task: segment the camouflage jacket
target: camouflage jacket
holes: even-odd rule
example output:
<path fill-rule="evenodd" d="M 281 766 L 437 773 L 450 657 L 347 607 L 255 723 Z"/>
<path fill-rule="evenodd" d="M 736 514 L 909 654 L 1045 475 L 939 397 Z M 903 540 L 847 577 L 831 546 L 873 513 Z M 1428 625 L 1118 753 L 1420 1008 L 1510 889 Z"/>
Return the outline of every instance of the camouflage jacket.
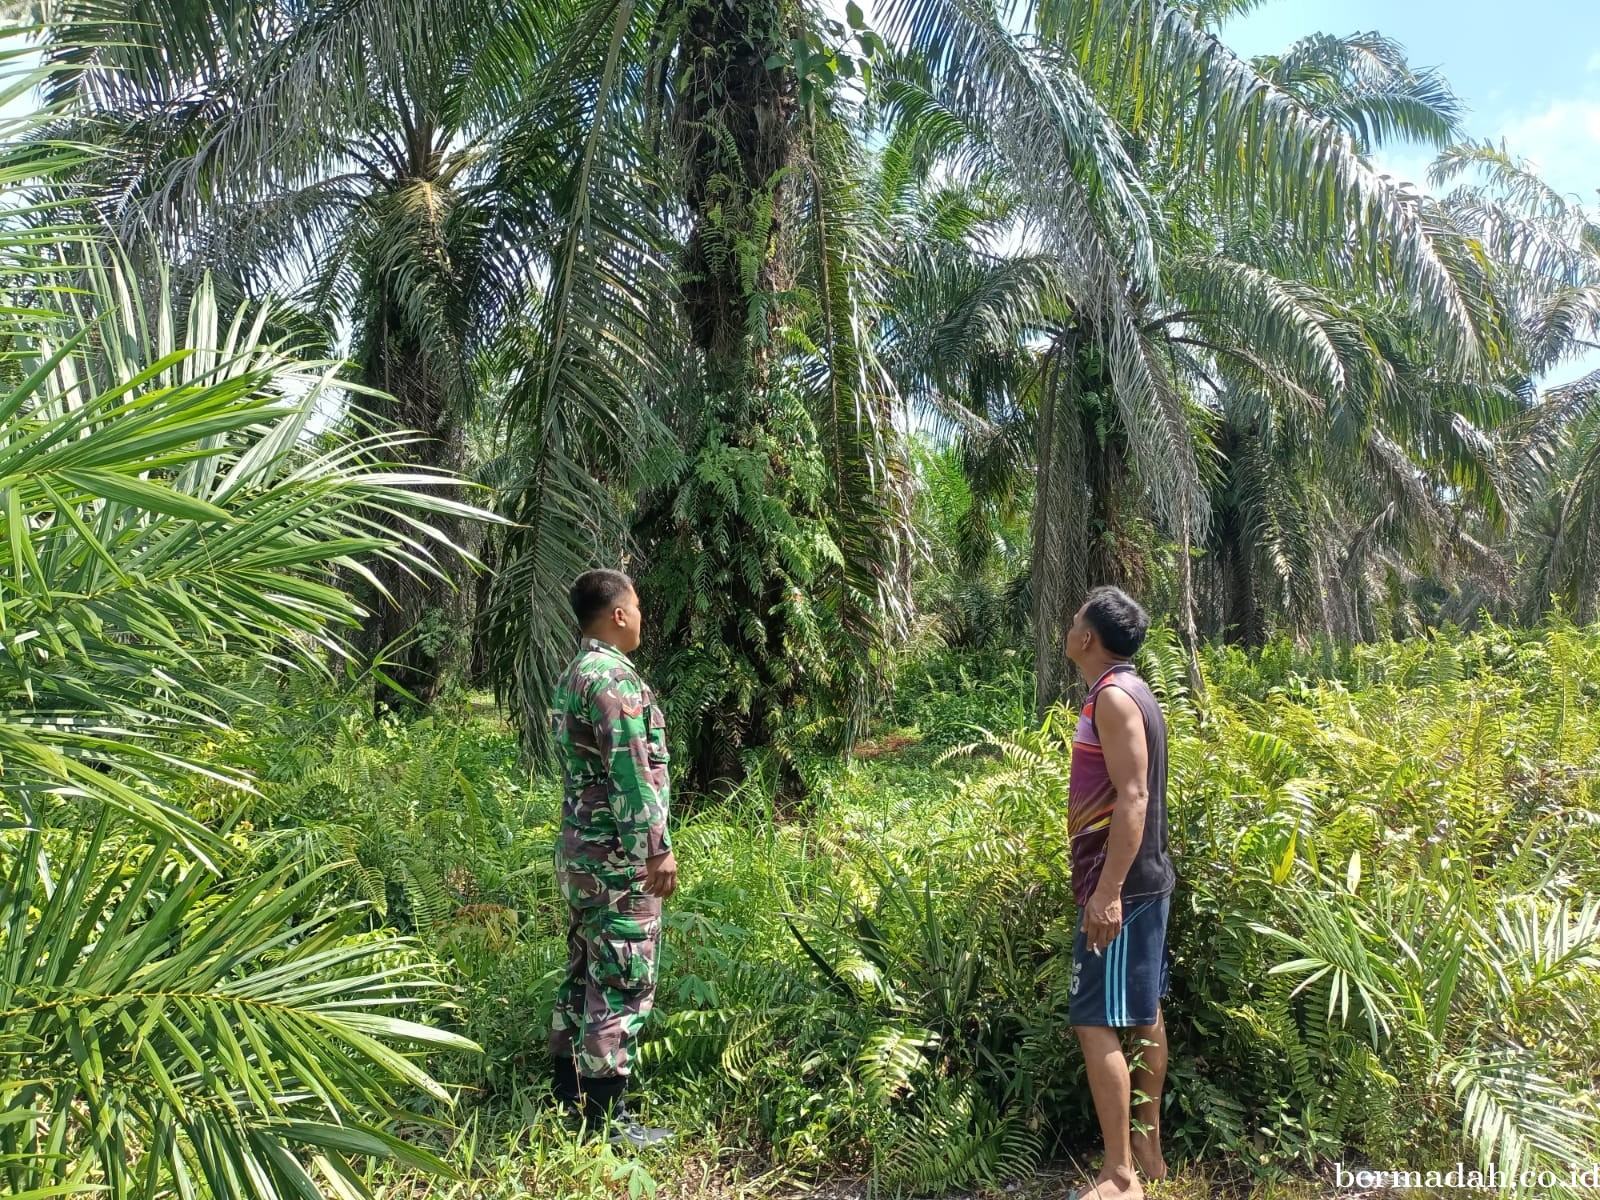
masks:
<path fill-rule="evenodd" d="M 585 637 L 556 691 L 551 710 L 552 729 L 564 772 L 563 814 L 557 854 L 567 868 L 606 874 L 621 872 L 643 876 L 645 861 L 670 849 L 668 755 L 663 714 L 625 653 L 602 641 Z"/>

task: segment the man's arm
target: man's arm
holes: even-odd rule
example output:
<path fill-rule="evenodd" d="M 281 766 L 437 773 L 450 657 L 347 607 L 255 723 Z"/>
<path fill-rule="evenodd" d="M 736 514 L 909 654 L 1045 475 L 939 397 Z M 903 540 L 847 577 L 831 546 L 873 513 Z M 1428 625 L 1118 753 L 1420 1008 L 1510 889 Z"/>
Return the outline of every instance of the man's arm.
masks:
<path fill-rule="evenodd" d="M 1098 885 L 1085 910 L 1084 929 L 1089 949 L 1101 951 L 1119 934 L 1122 925 L 1121 888 L 1142 843 L 1148 800 L 1148 756 L 1142 712 L 1136 702 L 1123 690 L 1110 685 L 1096 696 L 1094 715 L 1103 755 L 1116 797 L 1107 841 L 1106 854 Z"/>
<path fill-rule="evenodd" d="M 642 686 L 635 675 L 603 680 L 590 695 L 598 752 L 608 771 L 613 812 L 624 853 L 646 869 L 646 891 L 664 897 L 671 894 L 677 879 L 668 825 L 670 789 L 666 764 L 651 762 L 649 719 Z"/>

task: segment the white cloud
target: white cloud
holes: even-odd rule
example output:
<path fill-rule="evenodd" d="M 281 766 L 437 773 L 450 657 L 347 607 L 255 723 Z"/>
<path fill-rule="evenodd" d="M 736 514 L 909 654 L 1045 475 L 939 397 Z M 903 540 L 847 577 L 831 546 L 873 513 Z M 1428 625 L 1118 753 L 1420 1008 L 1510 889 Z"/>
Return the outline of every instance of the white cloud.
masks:
<path fill-rule="evenodd" d="M 1586 71 L 1591 72 L 1600 72 L 1600 51 L 1596 51 L 1588 60 L 1586 66 Z"/>
<path fill-rule="evenodd" d="M 1588 206 L 1594 206 L 1600 183 L 1600 97 L 1575 97 L 1555 100 L 1541 111 L 1504 118 L 1496 140 L 1503 136 L 1511 153 L 1535 163 L 1543 178 L 1559 191 L 1577 196 Z"/>
<path fill-rule="evenodd" d="M 1396 183 L 1409 184 L 1418 192 L 1429 191 L 1428 170 L 1435 156 L 1431 149 L 1406 145 L 1391 147 L 1378 146 L 1372 156 L 1373 165 L 1379 174 L 1391 177 Z"/>

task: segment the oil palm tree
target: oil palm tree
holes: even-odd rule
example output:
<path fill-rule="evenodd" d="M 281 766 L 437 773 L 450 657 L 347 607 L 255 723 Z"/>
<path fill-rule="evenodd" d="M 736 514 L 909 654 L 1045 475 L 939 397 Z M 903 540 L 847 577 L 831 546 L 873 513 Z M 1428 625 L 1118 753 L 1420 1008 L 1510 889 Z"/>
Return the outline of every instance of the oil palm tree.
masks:
<path fill-rule="evenodd" d="M 1489 267 L 1487 284 L 1514 335 L 1505 371 L 1527 396 L 1523 413 L 1497 430 L 1496 448 L 1516 469 L 1523 515 L 1516 547 L 1506 547 L 1507 558 L 1520 558 L 1521 614 L 1535 620 L 1556 602 L 1585 621 L 1600 612 L 1600 548 L 1594 519 L 1600 510 L 1600 454 L 1596 417 L 1600 381 L 1593 373 L 1535 397 L 1535 384 L 1600 345 L 1600 223 L 1580 205 L 1554 191 L 1528 165 L 1512 157 L 1504 146 L 1466 144 L 1449 148 L 1434 164 L 1432 179 L 1440 188 L 1455 184 L 1438 201 L 1439 220 L 1480 244 Z"/>
<path fill-rule="evenodd" d="M 531 230 L 504 275 L 533 305 L 509 305 L 538 336 L 510 394 L 522 462 L 507 495 L 525 531 L 507 548 L 496 628 L 513 656 L 502 668 L 533 728 L 567 631 L 550 580 L 617 523 L 601 500 L 639 491 L 613 475 L 586 485 L 594 461 L 640 463 L 609 431 L 650 427 L 629 399 L 645 396 L 682 451 L 648 487 L 632 533 L 658 598 L 668 677 L 689 682 L 700 780 L 731 771 L 741 747 L 771 744 L 775 727 L 752 712 L 785 708 L 815 681 L 819 631 L 831 624 L 869 659 L 886 644 L 900 607 L 895 451 L 886 431 L 887 391 L 873 364 L 871 270 L 880 231 L 861 218 L 847 147 L 859 126 L 841 79 L 878 41 L 776 0 L 733 6 L 695 2 L 576 7 L 553 18 L 495 19 L 493 37 L 462 40 L 459 8 L 423 6 L 383 21 L 366 5 L 256 23 L 268 32 L 202 36 L 272 38 L 265 69 L 239 59 L 232 76 L 251 104 L 221 103 L 220 134 L 184 149 L 173 180 L 228 186 L 219 164 L 251 159 L 238 191 L 266 211 L 307 189 L 276 165 L 287 146 L 330 178 L 353 162 L 358 191 L 388 197 L 407 179 L 417 239 L 380 220 L 338 263 L 406 261 L 360 295 L 386 334 L 365 344 L 430 352 L 397 376 L 441 397 L 465 355 L 445 352 L 485 333 L 468 298 L 477 275 L 438 266 L 503 260 L 454 248 L 452 229 Z M 1060 281 L 1038 408 L 1040 500 L 1033 582 L 1041 664 L 1059 664 L 1058 640 L 1088 563 L 1090 521 L 1115 529 L 1124 489 L 1185 548 L 1202 537 L 1207 501 L 1194 441 L 1197 414 L 1151 323 L 1172 314 L 1161 254 L 1167 217 L 1151 185 L 1162 172 L 1219 204 L 1259 208 L 1283 236 L 1326 247 L 1327 270 L 1367 279 L 1420 299 L 1417 322 L 1443 353 L 1470 360 L 1483 333 L 1412 204 L 1375 176 L 1339 124 L 1271 85 L 1197 28 L 1188 10 L 1153 0 L 1065 0 L 1022 13 L 971 0 L 904 0 L 887 8 L 885 30 L 901 59 L 875 64 L 895 107 L 960 131 L 957 162 L 1007 176 Z M 531 127 L 568 154 L 498 154 L 516 139 L 474 141 L 488 95 L 505 100 L 509 80 L 545 101 Z M 483 174 L 498 181 L 480 205 L 465 201 L 479 165 L 445 169 L 459 143 L 479 146 Z M 1111 435 L 1096 452 L 1105 486 L 1086 492 L 1086 439 L 1107 417 Z M 274 137 L 262 115 L 308 99 L 295 137 Z M 528 63 L 573 64 L 541 90 Z M 1371 97 L 1364 111 L 1392 121 L 1405 106 Z M 324 98 L 306 82 L 333 69 L 340 79 Z M 677 230 L 679 285 L 664 275 Z M 469 316 L 426 327 L 421 317 L 431 311 Z M 150 192 L 165 199 L 202 193 L 190 185 Z M 505 196 L 545 200 L 502 208 Z M 730 713 L 714 731 L 703 714 Z M 559 158 L 565 171 L 529 170 Z M 559 541 L 557 525 L 586 533 Z"/>
<path fill-rule="evenodd" d="M 238 3 L 146 7 L 59 6 L 53 37 L 64 41 L 56 90 L 68 113 L 118 149 L 110 194 L 100 206 L 130 240 L 151 229 L 189 270 L 210 269 L 245 294 L 289 287 L 330 338 L 348 329 L 359 383 L 372 390 L 363 406 L 385 426 L 420 433 L 405 452 L 420 465 L 457 472 L 467 466 L 466 430 L 484 396 L 478 357 L 511 324 L 538 325 L 528 308 L 549 279 L 566 358 L 606 340 L 594 326 L 594 307 L 633 303 L 648 276 L 652 211 L 631 173 L 625 122 L 611 121 L 609 140 L 581 156 L 587 115 L 615 98 L 607 80 L 634 67 L 644 47 L 618 41 L 643 36 L 629 6 L 508 4 L 487 9 L 443 0 L 403 8 L 376 3 L 280 6 Z M 425 576 L 385 566 L 378 575 L 392 602 L 377 604 L 364 640 L 369 654 L 392 648 L 385 698 L 429 700 L 462 661 L 472 590 L 442 588 Z M 564 371 L 557 375 L 573 407 L 599 409 L 598 398 Z M 630 393 L 616 388 L 604 397 L 605 416 L 629 427 Z M 473 525 L 444 521 L 450 539 L 468 550 L 477 543 Z M 78 48 L 88 36 L 115 31 L 91 53 Z M 596 278 L 612 293 L 595 299 Z M 620 223 L 622 243 L 605 238 Z"/>
<path fill-rule="evenodd" d="M 578 127 L 575 174 L 592 192 L 642 175 L 663 185 L 631 201 L 635 221 L 678 230 L 676 246 L 609 262 L 593 246 L 624 244 L 580 198 L 544 294 L 530 312 L 523 349 L 509 349 L 507 496 L 520 527 L 508 536 L 492 616 L 499 678 L 533 744 L 543 740 L 546 699 L 572 639 L 563 597 L 550 584 L 595 561 L 627 562 L 640 580 L 653 628 L 651 669 L 668 701 L 692 788 L 741 777 L 774 744 L 782 715 L 803 711 L 847 739 L 866 714 L 888 641 L 903 609 L 904 574 L 896 544 L 905 502 L 883 379 L 870 350 L 877 234 L 857 201 L 860 169 L 843 113 L 822 90 L 767 57 L 804 57 L 812 44 L 761 23 L 749 45 L 729 50 L 721 7 L 672 4 L 618 8 L 633 24 L 596 82 L 601 96 Z M 557 517 L 583 526 L 590 557 L 562 556 L 544 534 Z M 752 93 L 728 95 L 731 53 Z M 769 74 L 774 108 L 753 119 Z M 678 282 L 659 272 L 671 249 Z M 550 487 L 564 478 L 572 485 L 550 503 Z M 785 299 L 768 294 L 780 272 Z"/>
<path fill-rule="evenodd" d="M 751 96 L 696 114 L 697 91 L 681 92 L 676 64 L 713 71 L 724 29 L 712 9 L 632 4 L 337 6 L 282 11 L 241 4 L 168 11 L 131 51 L 64 52 L 61 93 L 122 133 L 133 164 L 119 176 L 117 213 L 130 227 L 157 224 L 199 261 L 226 265 L 248 290 L 292 272 L 308 280 L 311 308 L 353 322 L 363 382 L 400 396 L 399 420 L 428 434 L 438 462 L 459 464 L 466 409 L 489 392 L 504 404 L 506 427 L 494 474 L 516 529 L 490 550 L 502 570 L 482 628 L 497 646 L 490 665 L 538 742 L 546 694 L 572 635 L 560 583 L 581 568 L 634 547 L 627 500 L 653 480 L 660 485 L 636 523 L 656 559 L 654 597 L 692 594 L 667 582 L 700 549 L 681 530 L 731 521 L 723 543 L 754 554 L 708 571 L 735 594 L 702 596 L 697 609 L 663 612 L 670 677 L 741 677 L 745 699 L 733 703 L 702 775 L 728 768 L 727 749 L 750 740 L 751 694 L 786 689 L 793 665 L 773 602 L 797 589 L 776 581 L 786 557 L 800 591 L 819 605 L 791 628 L 819 621 L 856 645 L 881 644 L 894 619 L 894 553 L 854 551 L 887 536 L 889 458 L 870 358 L 856 349 L 861 326 L 851 217 L 833 210 L 849 193 L 847 149 L 815 104 L 804 117 L 820 133 L 784 172 L 807 171 L 783 200 L 829 229 L 804 305 L 785 326 L 813 349 L 784 359 L 793 402 L 773 436 L 797 436 L 833 479 L 826 496 L 787 465 L 748 490 L 746 498 L 796 535 L 749 520 L 719 491 L 695 498 L 701 467 L 750 434 L 762 414 L 714 415 L 733 396 L 747 339 L 731 319 L 742 277 L 680 199 L 655 182 L 669 177 L 705 194 L 722 186 L 718 118 L 788 139 L 784 124 L 751 117 Z M 432 591 L 403 577 L 385 581 L 406 600 L 378 631 L 378 641 L 417 630 Z M 395 676 L 400 686 L 426 699 L 440 666 L 424 645 Z M 689 286 L 670 286 L 667 217 L 685 223 Z M 725 220 L 761 220 L 737 187 L 710 203 Z M 94 5 L 83 16 L 126 34 L 135 15 Z M 848 713 L 863 713 L 866 675 L 847 669 Z M 664 431 L 687 445 L 687 455 L 650 458 Z M 693 646 L 733 646 L 734 658 L 714 667 Z M 188 23 L 202 26 L 179 55 L 163 49 Z M 793 91 L 794 70 L 761 67 L 781 91 Z M 774 26 L 760 32 L 788 52 L 787 30 Z M 728 693 L 694 711 L 729 711 Z M 826 693 L 834 673 L 810 670 Z M 482 389 L 473 367 L 495 373 Z"/>
<path fill-rule="evenodd" d="M 836 745 L 850 742 L 881 689 L 887 650 L 903 622 L 908 581 L 903 550 L 908 505 L 903 458 L 891 420 L 893 397 L 873 344 L 880 308 L 883 231 L 864 202 L 859 107 L 836 83 L 873 43 L 854 9 L 850 23 L 826 21 L 787 0 L 736 5 L 672 0 L 655 11 L 665 30 L 661 135 L 671 154 L 673 196 L 685 228 L 677 300 L 686 354 L 659 407 L 683 454 L 669 477 L 644 492 L 636 529 L 646 584 L 657 599 L 664 687 L 692 716 L 686 739 L 693 786 L 741 778 L 777 746 L 786 721 L 832 728 Z M 776 765 L 780 784 L 799 781 L 782 753 Z"/>
<path fill-rule="evenodd" d="M 336 570 L 368 575 L 384 558 L 435 576 L 442 540 L 429 519 L 474 515 L 439 492 L 456 480 L 394 463 L 403 443 L 391 433 L 360 440 L 310 432 L 319 401 L 337 386 L 335 364 L 312 361 L 267 336 L 269 310 L 226 310 L 205 278 L 179 308 L 164 274 L 138 275 L 104 231 L 76 224 L 77 205 L 28 204 L 0 215 L 0 342 L 0 486 L 8 532 L 0 541 L 0 623 L 7 631 L 0 684 L 0 1053 L 8 1064 L 1 1086 L 0 1173 L 11 1195 L 44 1197 L 104 1188 L 123 1195 L 197 1190 L 241 1196 L 364 1192 L 359 1159 L 379 1154 L 437 1170 L 442 1163 L 396 1138 L 391 1125 L 414 1096 L 447 1106 L 452 1096 L 415 1061 L 417 1052 L 473 1049 L 463 1038 L 397 1016 L 436 992 L 428 963 L 392 936 L 350 938 L 360 914 L 318 905 L 319 876 L 297 864 L 235 880 L 237 830 L 196 819 L 177 798 L 202 783 L 220 786 L 225 815 L 249 780 L 209 761 L 203 747 L 248 701 L 237 680 L 258 671 L 319 670 L 367 614 L 334 580 Z M 40 141 L 32 119 L 0 132 L 0 181 L 17 196 L 44 197 L 82 171 L 84 150 Z"/>
<path fill-rule="evenodd" d="M 1358 295 L 1423 297 L 1410 318 L 1443 362 L 1465 372 L 1493 324 L 1470 303 L 1474 279 L 1460 270 L 1453 249 L 1427 233 L 1415 203 L 1375 177 L 1359 155 L 1370 139 L 1404 129 L 1437 140 L 1451 129 L 1454 111 L 1435 77 L 1410 74 L 1392 46 L 1373 39 L 1314 39 L 1281 58 L 1247 67 L 1168 5 L 1131 3 L 1042 5 L 1028 35 L 1017 35 L 1009 13 L 971 4 L 905 5 L 891 10 L 904 39 L 924 52 L 925 73 L 897 81 L 899 115 L 951 130 L 963 164 L 981 163 L 1013 185 L 1018 209 L 1042 229 L 1029 249 L 1056 262 L 1058 317 L 1041 327 L 1047 349 L 1038 379 L 1033 582 L 1041 705 L 1062 692 L 1060 631 L 1091 578 L 1118 578 L 1137 562 L 1141 522 L 1151 517 L 1182 549 L 1205 541 L 1217 471 L 1202 472 L 1218 397 L 1237 390 L 1297 401 L 1343 389 L 1340 331 L 1326 328 Z M 1186 552 L 1176 557 L 1180 598 L 1193 596 Z M 1380 243 L 1392 247 L 1396 270 L 1378 269 L 1372 256 Z M 1318 433 L 1334 424 L 1327 414 L 1304 414 Z M 1351 407 L 1342 428 L 1359 427 Z"/>

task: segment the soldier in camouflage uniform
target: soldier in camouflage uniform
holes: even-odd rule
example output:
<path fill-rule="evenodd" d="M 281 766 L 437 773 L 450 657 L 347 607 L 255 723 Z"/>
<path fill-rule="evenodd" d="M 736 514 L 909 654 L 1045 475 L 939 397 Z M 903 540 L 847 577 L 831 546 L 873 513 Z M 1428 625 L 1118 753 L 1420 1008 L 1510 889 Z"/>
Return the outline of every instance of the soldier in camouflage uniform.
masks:
<path fill-rule="evenodd" d="M 635 1038 L 653 1005 L 662 903 L 676 887 L 676 864 L 667 827 L 669 800 L 668 757 L 663 714 L 627 657 L 640 643 L 640 615 L 636 593 L 628 577 L 616 571 L 590 571 L 574 582 L 569 598 L 584 638 L 554 697 L 550 721 L 565 774 L 562 823 L 556 850 L 557 878 L 569 909 L 567 970 L 556 996 L 550 1044 L 555 1066 L 555 1092 L 564 1105 L 594 1123 L 610 1120 L 613 1140 L 644 1146 L 671 1136 L 669 1131 L 644 1127 L 628 1112 L 624 1099 Z"/>

